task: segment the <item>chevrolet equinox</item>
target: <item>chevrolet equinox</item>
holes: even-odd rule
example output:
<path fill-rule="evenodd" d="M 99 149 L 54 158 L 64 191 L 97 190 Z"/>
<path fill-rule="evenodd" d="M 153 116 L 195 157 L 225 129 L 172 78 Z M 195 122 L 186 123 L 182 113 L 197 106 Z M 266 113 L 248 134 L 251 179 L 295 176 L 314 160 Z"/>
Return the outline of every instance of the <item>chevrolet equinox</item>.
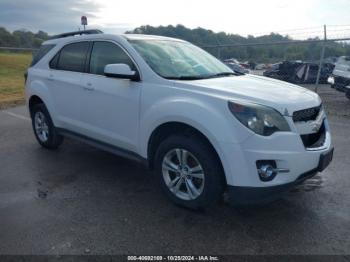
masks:
<path fill-rule="evenodd" d="M 269 202 L 295 185 L 324 170 L 332 160 L 333 150 L 328 121 L 319 96 L 315 93 L 299 86 L 254 75 L 238 75 L 220 61 L 203 50 L 183 40 L 149 35 L 107 35 L 95 29 L 59 35 L 43 43 L 27 72 L 26 83 L 26 96 L 35 136 L 41 146 L 55 150 L 62 142 L 64 137 L 74 138 L 115 154 L 143 162 L 155 172 L 166 195 L 176 204 L 193 209 L 204 208 L 218 201 L 225 191 L 230 202 L 242 205 Z"/>

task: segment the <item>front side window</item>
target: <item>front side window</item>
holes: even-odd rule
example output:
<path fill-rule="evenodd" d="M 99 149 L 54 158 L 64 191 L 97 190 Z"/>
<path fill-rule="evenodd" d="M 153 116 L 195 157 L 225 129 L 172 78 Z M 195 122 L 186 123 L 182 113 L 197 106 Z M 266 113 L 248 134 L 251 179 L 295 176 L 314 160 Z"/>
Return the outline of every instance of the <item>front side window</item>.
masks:
<path fill-rule="evenodd" d="M 62 70 L 78 72 L 84 72 L 85 70 L 85 65 L 87 54 L 88 54 L 89 44 L 88 42 L 81 42 L 77 43 L 73 43 L 65 46 L 60 52 L 60 53 L 57 64 L 57 69 Z"/>
<path fill-rule="evenodd" d="M 222 76 L 229 74 L 233 74 L 233 71 L 213 56 L 201 49 L 191 44 L 186 42 L 167 40 L 153 40 L 129 40 L 129 41 L 150 67 L 159 75 L 168 79 L 198 79 Z"/>
<path fill-rule="evenodd" d="M 121 63 L 129 65 L 132 70 L 136 70 L 134 65 L 132 61 L 129 56 L 125 53 L 123 49 L 116 45 L 110 42 L 95 42 L 92 49 L 90 61 L 90 73 L 94 74 L 103 75 L 105 66 L 109 64 L 117 64 Z"/>

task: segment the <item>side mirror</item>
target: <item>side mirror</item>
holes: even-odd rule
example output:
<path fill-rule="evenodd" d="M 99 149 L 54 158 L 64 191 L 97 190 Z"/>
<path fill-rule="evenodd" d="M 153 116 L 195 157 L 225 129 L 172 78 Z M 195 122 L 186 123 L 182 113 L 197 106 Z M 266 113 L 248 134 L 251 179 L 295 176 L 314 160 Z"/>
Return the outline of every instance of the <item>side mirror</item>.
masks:
<path fill-rule="evenodd" d="M 104 75 L 108 77 L 111 77 L 123 79 L 128 79 L 134 81 L 139 81 L 140 79 L 139 74 L 135 71 L 131 70 L 131 68 L 126 64 L 109 64 L 105 66 L 104 71 Z"/>

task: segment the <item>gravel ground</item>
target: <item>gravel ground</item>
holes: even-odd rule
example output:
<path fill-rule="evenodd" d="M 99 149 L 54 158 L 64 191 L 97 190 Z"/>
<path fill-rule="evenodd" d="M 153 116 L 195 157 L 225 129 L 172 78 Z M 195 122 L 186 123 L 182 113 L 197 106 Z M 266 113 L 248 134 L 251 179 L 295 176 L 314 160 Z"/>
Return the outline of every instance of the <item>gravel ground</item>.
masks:
<path fill-rule="evenodd" d="M 318 93 L 321 97 L 326 110 L 328 115 L 330 115 L 336 118 L 344 118 L 348 120 L 350 120 L 350 100 L 346 98 L 344 93 L 342 92 L 337 91 L 333 89 L 328 85 L 320 85 L 318 88 Z M 315 90 L 315 86 L 311 85 L 313 86 L 306 86 L 307 88 L 311 90 Z"/>

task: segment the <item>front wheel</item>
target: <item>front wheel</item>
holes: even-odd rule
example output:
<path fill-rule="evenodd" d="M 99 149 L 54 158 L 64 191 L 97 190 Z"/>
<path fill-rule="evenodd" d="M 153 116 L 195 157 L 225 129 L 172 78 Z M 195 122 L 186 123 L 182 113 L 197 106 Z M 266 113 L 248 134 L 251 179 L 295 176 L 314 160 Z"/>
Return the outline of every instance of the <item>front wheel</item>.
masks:
<path fill-rule="evenodd" d="M 59 135 L 54 125 L 47 109 L 44 104 L 38 104 L 33 107 L 31 111 L 32 125 L 35 136 L 40 145 L 48 149 L 57 149 L 63 140 L 63 136 Z"/>
<path fill-rule="evenodd" d="M 216 154 L 210 146 L 202 139 L 195 136 L 189 137 L 182 135 L 175 135 L 168 138 L 162 142 L 157 151 L 155 160 L 156 162 L 156 171 L 161 183 L 161 185 L 167 196 L 176 204 L 193 209 L 205 208 L 213 204 L 219 200 L 223 193 L 224 187 L 224 180 L 222 168 Z"/>

